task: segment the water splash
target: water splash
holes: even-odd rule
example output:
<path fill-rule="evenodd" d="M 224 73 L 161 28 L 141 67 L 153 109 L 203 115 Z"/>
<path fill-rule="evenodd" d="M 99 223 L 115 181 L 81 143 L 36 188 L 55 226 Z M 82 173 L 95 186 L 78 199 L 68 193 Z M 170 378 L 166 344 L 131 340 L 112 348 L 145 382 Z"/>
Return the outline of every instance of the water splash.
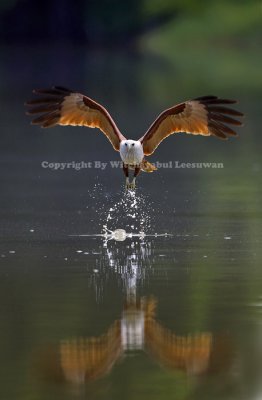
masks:
<path fill-rule="evenodd" d="M 88 203 L 86 207 L 91 213 L 91 217 L 88 222 L 95 222 L 98 230 L 105 228 L 112 231 L 116 230 L 119 226 L 123 226 L 127 231 L 131 231 L 135 233 L 144 232 L 154 229 L 156 212 L 151 198 L 145 194 L 141 193 L 141 189 L 137 189 L 136 191 L 128 191 L 122 190 L 115 193 L 106 192 L 104 186 L 98 182 L 94 186 L 89 192 L 90 201 Z"/>
<path fill-rule="evenodd" d="M 103 229 L 103 233 L 95 234 L 90 234 L 70 235 L 68 236 L 85 237 L 101 237 L 105 239 L 105 244 L 106 244 L 108 240 L 113 240 L 119 242 L 125 241 L 127 239 L 138 238 L 142 240 L 146 238 L 147 237 L 170 237 L 174 236 L 172 234 L 164 233 L 158 234 L 160 233 L 148 234 L 144 233 L 146 232 L 141 231 L 137 233 L 135 232 L 128 232 L 124 229 L 120 229 L 120 228 L 114 230 L 114 231 L 110 230 L 104 225 Z M 77 250 L 78 253 L 82 253 L 82 250 Z"/>
<path fill-rule="evenodd" d="M 129 191 L 122 193 L 121 198 L 114 202 L 110 207 L 106 214 L 105 219 L 105 223 L 103 224 L 103 228 L 109 230 L 114 231 L 117 227 L 121 225 L 135 233 L 143 232 L 148 231 L 151 227 L 153 223 L 153 217 L 154 209 L 151 201 L 144 195 L 140 193 L 133 191 Z"/>

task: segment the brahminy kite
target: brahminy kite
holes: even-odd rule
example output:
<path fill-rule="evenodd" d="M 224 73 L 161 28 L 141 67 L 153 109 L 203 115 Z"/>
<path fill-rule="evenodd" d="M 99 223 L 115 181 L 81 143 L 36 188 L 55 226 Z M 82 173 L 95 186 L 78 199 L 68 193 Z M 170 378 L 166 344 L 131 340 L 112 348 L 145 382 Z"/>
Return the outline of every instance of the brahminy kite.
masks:
<path fill-rule="evenodd" d="M 120 131 L 109 113 L 104 107 L 85 95 L 55 85 L 50 89 L 41 89 L 33 91 L 38 97 L 25 104 L 30 106 L 27 115 L 42 114 L 33 120 L 31 124 L 37 124 L 44 128 L 48 128 L 58 125 L 86 126 L 92 128 L 99 128 L 107 137 L 115 150 L 119 151 L 123 164 L 123 169 L 126 179 L 126 189 L 135 189 L 135 180 L 140 171 L 151 172 L 157 169 L 144 157 L 151 155 L 165 138 L 174 133 L 183 132 L 194 135 L 213 136 L 226 140 L 230 136 L 237 136 L 236 132 L 226 124 L 241 126 L 242 124 L 239 120 L 231 117 L 243 117 L 242 113 L 226 106 L 237 102 L 235 100 L 221 99 L 215 96 L 202 96 L 176 105 L 162 112 L 139 140 L 126 139 Z M 134 169 L 134 175 L 131 183 L 129 179 L 129 169 Z"/>

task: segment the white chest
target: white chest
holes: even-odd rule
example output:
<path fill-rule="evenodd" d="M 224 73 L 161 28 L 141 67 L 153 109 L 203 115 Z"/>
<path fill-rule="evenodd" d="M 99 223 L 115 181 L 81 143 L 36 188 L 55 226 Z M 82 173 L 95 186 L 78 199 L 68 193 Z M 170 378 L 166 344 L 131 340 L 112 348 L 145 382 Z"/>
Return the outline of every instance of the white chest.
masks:
<path fill-rule="evenodd" d="M 128 140 L 129 141 L 125 141 L 125 143 L 121 143 L 120 148 L 120 154 L 121 158 L 125 165 L 126 164 L 133 165 L 137 165 L 141 163 L 144 157 L 143 149 L 141 143 L 139 142 Z"/>

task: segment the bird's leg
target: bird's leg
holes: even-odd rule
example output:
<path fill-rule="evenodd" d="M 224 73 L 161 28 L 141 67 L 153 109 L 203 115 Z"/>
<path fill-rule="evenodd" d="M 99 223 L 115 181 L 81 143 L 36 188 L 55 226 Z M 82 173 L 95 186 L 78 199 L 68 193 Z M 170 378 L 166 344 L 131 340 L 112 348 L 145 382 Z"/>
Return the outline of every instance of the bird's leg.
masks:
<path fill-rule="evenodd" d="M 129 187 L 129 173 L 128 164 L 123 164 L 123 169 L 126 179 L 126 181 L 125 186 L 127 190 Z"/>
<path fill-rule="evenodd" d="M 135 184 L 136 178 L 139 174 L 141 169 L 139 165 L 138 167 L 135 167 L 135 169 L 134 176 L 132 181 L 129 185 L 130 190 L 131 189 L 135 189 Z"/>

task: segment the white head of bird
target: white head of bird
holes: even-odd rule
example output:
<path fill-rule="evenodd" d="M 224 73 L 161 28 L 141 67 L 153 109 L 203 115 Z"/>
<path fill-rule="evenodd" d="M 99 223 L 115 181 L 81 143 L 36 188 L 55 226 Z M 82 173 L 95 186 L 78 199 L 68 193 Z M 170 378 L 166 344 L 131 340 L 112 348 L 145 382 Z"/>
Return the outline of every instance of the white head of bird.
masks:
<path fill-rule="evenodd" d="M 140 165 L 144 157 L 144 154 L 142 145 L 140 141 L 130 140 L 122 140 L 120 144 L 120 155 L 122 160 L 124 164 L 131 165 Z"/>

